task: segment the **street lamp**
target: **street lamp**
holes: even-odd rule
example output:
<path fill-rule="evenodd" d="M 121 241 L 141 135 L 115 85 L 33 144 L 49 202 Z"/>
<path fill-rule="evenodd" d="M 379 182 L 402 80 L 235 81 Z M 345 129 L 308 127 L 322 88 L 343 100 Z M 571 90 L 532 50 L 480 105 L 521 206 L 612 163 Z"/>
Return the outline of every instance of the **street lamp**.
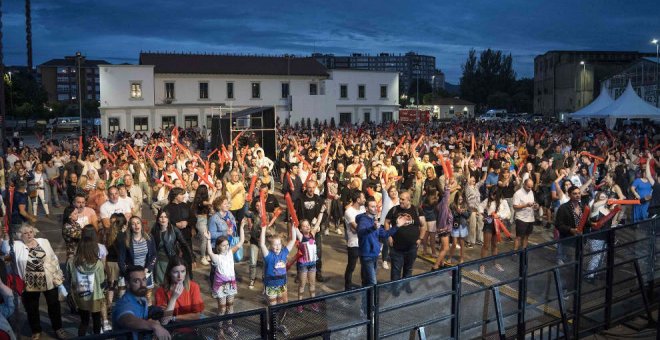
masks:
<path fill-rule="evenodd" d="M 655 76 L 656 84 L 656 107 L 660 107 L 660 96 L 659 79 L 658 66 L 660 63 L 660 44 L 658 39 L 652 39 L 651 43 L 656 45 L 656 72 Z"/>
<path fill-rule="evenodd" d="M 584 93 L 586 88 L 585 83 L 584 76 L 586 72 L 586 65 L 585 61 L 581 61 L 580 64 L 581 65 L 583 66 L 583 71 L 580 78 L 581 80 L 582 85 L 581 88 L 581 107 L 583 107 L 585 106 L 585 102 Z"/>
<path fill-rule="evenodd" d="M 81 69 L 81 52 L 77 51 L 76 54 L 77 69 L 78 75 L 78 94 L 79 114 L 79 119 L 80 117 L 79 125 L 79 131 L 82 136 L 83 134 L 83 130 L 82 109 L 82 83 L 81 78 L 82 80 Z"/>
<path fill-rule="evenodd" d="M 13 113 L 14 108 L 13 105 L 13 86 L 12 73 L 10 70 L 8 73 L 9 78 L 10 92 L 10 109 L 12 115 Z"/>

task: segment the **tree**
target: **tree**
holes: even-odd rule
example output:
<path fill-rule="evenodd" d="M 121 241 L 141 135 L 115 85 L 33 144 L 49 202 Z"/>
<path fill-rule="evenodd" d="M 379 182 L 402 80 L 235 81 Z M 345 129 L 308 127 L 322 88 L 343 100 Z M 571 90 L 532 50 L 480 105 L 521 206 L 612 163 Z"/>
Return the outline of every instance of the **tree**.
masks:
<path fill-rule="evenodd" d="M 512 103 L 511 97 L 509 94 L 504 92 L 499 91 L 489 95 L 487 99 L 487 103 L 489 107 L 498 108 L 504 108 L 509 109 L 511 106 L 511 101 Z"/>
<path fill-rule="evenodd" d="M 422 98 L 424 93 L 430 93 L 433 91 L 431 83 L 424 79 L 419 78 L 419 91 L 420 101 Z M 417 80 L 413 78 L 410 82 L 408 89 L 408 94 L 407 94 L 409 98 L 415 98 L 415 102 L 417 105 Z"/>
<path fill-rule="evenodd" d="M 460 84 L 461 96 L 467 100 L 475 102 L 479 108 L 489 105 L 502 105 L 506 103 L 511 106 L 511 96 L 514 91 L 515 83 L 515 73 L 512 66 L 512 57 L 510 54 L 506 55 L 501 51 L 489 49 L 482 51 L 477 60 L 476 51 L 472 49 L 468 54 L 468 58 L 463 66 L 463 73 Z M 503 107 L 493 107 L 510 109 L 510 107 L 507 106 Z M 502 94 L 506 94 L 510 97 L 508 98 Z"/>
<path fill-rule="evenodd" d="M 48 101 L 47 93 L 37 82 L 35 77 L 31 74 L 27 72 L 17 72 L 12 74 L 11 83 L 9 77 L 5 77 L 4 81 L 5 91 L 5 102 L 10 105 L 9 112 L 11 114 L 13 106 L 16 115 L 27 115 L 22 118 L 30 116 L 37 116 L 43 114 L 45 110 L 44 104 Z M 25 103 L 29 103 L 31 106 L 24 106 Z M 19 111 L 17 108 L 24 107 Z M 30 108 L 29 112 L 26 108 Z"/>
<path fill-rule="evenodd" d="M 320 128 L 319 127 L 319 119 L 317 118 L 316 117 L 313 123 L 313 127 L 316 129 Z"/>
<path fill-rule="evenodd" d="M 308 116 L 307 121 L 307 125 L 306 123 L 307 129 L 311 129 L 312 128 L 311 121 L 311 120 Z"/>
<path fill-rule="evenodd" d="M 336 125 L 334 117 L 331 117 L 330 123 L 330 127 L 333 129 L 337 128 L 336 127 Z"/>

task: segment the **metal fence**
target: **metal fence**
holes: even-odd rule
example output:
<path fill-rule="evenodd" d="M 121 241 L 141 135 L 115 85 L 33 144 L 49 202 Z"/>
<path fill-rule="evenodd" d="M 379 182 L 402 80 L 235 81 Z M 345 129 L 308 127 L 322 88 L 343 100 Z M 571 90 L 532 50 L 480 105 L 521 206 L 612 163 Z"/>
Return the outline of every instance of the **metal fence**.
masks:
<path fill-rule="evenodd" d="M 551 242 L 466 263 L 442 270 L 363 288 L 220 317 L 213 317 L 191 322 L 181 322 L 167 328 L 178 334 L 214 339 L 225 337 L 235 339 L 409 339 L 412 334 L 425 339 L 527 338 L 536 339 L 579 338 L 608 328 L 627 319 L 642 315 L 652 321 L 650 310 L 658 304 L 660 293 L 656 286 L 660 280 L 660 217 L 639 223 Z M 108 333 L 88 339 L 131 337 L 131 333 Z M 232 324 L 235 334 L 226 334 L 228 322 Z"/>

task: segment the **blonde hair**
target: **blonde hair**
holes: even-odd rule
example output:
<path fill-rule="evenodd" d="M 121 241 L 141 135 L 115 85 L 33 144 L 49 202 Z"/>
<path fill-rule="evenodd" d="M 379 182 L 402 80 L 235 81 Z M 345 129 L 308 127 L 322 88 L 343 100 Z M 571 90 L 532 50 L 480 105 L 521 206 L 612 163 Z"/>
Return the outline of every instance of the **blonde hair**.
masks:
<path fill-rule="evenodd" d="M 39 233 L 40 232 L 36 227 L 31 225 L 27 223 L 23 223 L 19 229 L 18 228 L 18 233 L 22 233 L 21 234 L 25 232 L 29 229 L 33 229 L 32 230 L 35 235 Z"/>

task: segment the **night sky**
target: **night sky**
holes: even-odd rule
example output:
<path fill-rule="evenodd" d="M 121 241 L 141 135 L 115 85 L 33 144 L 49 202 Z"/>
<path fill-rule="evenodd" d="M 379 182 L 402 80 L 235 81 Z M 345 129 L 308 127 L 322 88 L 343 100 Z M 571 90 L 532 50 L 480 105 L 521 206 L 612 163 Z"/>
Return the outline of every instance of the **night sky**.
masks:
<path fill-rule="evenodd" d="M 654 36 L 660 38 L 660 3 L 651 0 L 622 1 L 609 0 L 593 1 L 536 0 L 430 1 L 315 1 L 283 1 L 161 0 L 155 1 L 133 0 L 32 0 L 33 50 L 35 66 L 50 59 L 71 55 L 79 50 L 90 59 L 104 59 L 112 63 L 136 63 L 140 51 L 202 52 L 282 55 L 286 53 L 304 56 L 317 52 L 342 55 L 356 52 L 374 54 L 382 52 L 401 53 L 411 51 L 436 56 L 436 66 L 445 73 L 449 82 L 457 84 L 469 49 L 495 48 L 512 54 L 518 77 L 533 77 L 533 57 L 549 50 L 626 50 L 656 52 L 650 41 Z M 3 36 L 5 65 L 26 65 L 24 0 L 4 0 L 3 5 Z"/>

